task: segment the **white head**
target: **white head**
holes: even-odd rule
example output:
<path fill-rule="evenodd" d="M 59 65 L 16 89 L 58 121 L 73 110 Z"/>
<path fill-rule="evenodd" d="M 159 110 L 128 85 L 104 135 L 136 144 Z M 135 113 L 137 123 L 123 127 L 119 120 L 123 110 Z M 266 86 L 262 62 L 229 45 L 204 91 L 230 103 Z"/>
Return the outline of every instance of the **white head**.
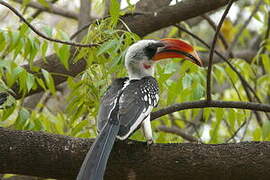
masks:
<path fill-rule="evenodd" d="M 130 79 L 139 79 L 145 76 L 153 76 L 154 74 L 154 65 L 155 61 L 152 60 L 152 59 L 156 52 L 158 47 L 160 47 L 165 46 L 158 41 L 154 40 L 142 40 L 135 43 L 129 47 L 126 53 L 125 58 L 125 65 L 128 71 Z"/>
<path fill-rule="evenodd" d="M 140 79 L 146 76 L 154 76 L 154 66 L 155 62 L 162 59 L 171 58 L 177 57 L 182 58 L 184 57 L 199 65 L 202 65 L 201 61 L 192 46 L 183 41 L 176 39 L 163 39 L 159 40 L 142 40 L 135 43 L 129 47 L 126 53 L 125 58 L 125 65 L 128 71 L 130 79 Z"/>

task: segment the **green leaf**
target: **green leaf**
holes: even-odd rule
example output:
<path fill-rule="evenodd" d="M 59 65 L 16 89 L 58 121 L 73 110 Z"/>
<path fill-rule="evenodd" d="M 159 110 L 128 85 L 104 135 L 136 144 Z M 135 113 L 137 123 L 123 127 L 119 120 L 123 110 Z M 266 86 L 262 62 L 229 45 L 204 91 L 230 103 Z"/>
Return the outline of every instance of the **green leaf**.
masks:
<path fill-rule="evenodd" d="M 270 75 L 268 74 L 266 74 L 258 78 L 257 82 L 258 84 L 262 84 L 266 82 L 269 83 L 270 81 Z"/>
<path fill-rule="evenodd" d="M 70 50 L 70 46 L 66 45 L 62 45 L 58 50 L 57 52 L 56 50 L 56 53 L 59 58 L 61 62 L 67 70 L 68 68 L 69 70 L 69 64 Z"/>
<path fill-rule="evenodd" d="M 218 143 L 219 138 L 218 133 L 220 129 L 220 125 L 224 115 L 224 110 L 221 108 L 217 108 L 215 109 L 216 115 L 216 121 L 212 123 L 212 129 L 210 130 L 211 140 L 210 142 L 213 143 Z"/>
<path fill-rule="evenodd" d="M 21 5 L 25 6 L 32 0 L 23 0 L 23 4 Z"/>
<path fill-rule="evenodd" d="M 265 69 L 267 72 L 268 73 L 270 74 L 270 60 L 269 55 L 263 54 L 261 54 L 262 61 Z"/>
<path fill-rule="evenodd" d="M 19 78 L 19 82 L 20 86 L 19 85 L 20 91 L 22 91 L 24 93 L 28 92 L 27 91 L 26 78 L 27 80 L 27 73 L 24 69 L 20 74 L 18 78 Z"/>
<path fill-rule="evenodd" d="M 111 0 L 110 3 L 110 11 L 109 11 L 112 18 L 112 24 L 115 25 L 116 25 L 117 22 L 120 15 L 120 2 L 119 4 L 118 0 Z"/>
<path fill-rule="evenodd" d="M 28 31 L 29 33 L 29 28 L 26 24 L 22 24 L 20 27 L 20 36 L 27 35 Z"/>
<path fill-rule="evenodd" d="M 37 77 L 36 76 L 36 80 L 41 87 L 45 90 L 46 90 L 46 86 L 43 81 L 43 80 Z"/>
<path fill-rule="evenodd" d="M 45 0 L 38 0 L 39 3 L 48 8 L 50 8 L 50 7 L 49 3 Z"/>
<path fill-rule="evenodd" d="M 258 13 L 257 13 L 252 17 L 254 18 L 258 21 L 264 23 L 264 21 L 263 17 L 260 17 L 262 16 Z"/>
<path fill-rule="evenodd" d="M 5 48 L 7 43 L 5 39 L 5 37 L 1 31 L 0 33 L 0 53 L 3 49 L 4 51 L 4 47 Z"/>
<path fill-rule="evenodd" d="M 198 100 L 202 98 L 204 94 L 204 88 L 201 84 L 197 84 L 194 88 L 192 88 L 193 95 L 191 96 L 193 96 L 193 100 Z"/>
<path fill-rule="evenodd" d="M 29 91 L 30 93 L 30 91 L 34 85 L 35 83 L 35 79 L 34 75 L 33 75 L 29 73 L 27 73 L 26 84 L 28 93 Z"/>
<path fill-rule="evenodd" d="M 30 115 L 29 111 L 27 109 L 23 108 L 19 111 L 19 113 L 15 124 L 15 128 L 18 129 L 24 129 L 24 128 L 26 124 L 28 119 L 29 119 Z"/>
<path fill-rule="evenodd" d="M 105 43 L 101 46 L 97 52 L 97 56 L 99 56 L 105 52 L 109 51 L 108 50 L 113 48 L 118 45 L 119 41 L 115 39 L 111 40 Z"/>
<path fill-rule="evenodd" d="M 235 126 L 236 114 L 234 109 L 229 109 L 228 118 L 227 116 L 226 120 L 229 124 L 233 131 L 235 131 Z"/>
<path fill-rule="evenodd" d="M 43 42 L 41 48 L 41 54 L 44 61 L 46 61 L 46 59 L 45 59 L 48 48 L 48 43 L 47 42 Z"/>
<path fill-rule="evenodd" d="M 206 121 L 209 120 L 212 110 L 211 108 L 204 108 L 203 111 L 203 117 Z"/>
<path fill-rule="evenodd" d="M 170 61 L 170 62 L 166 64 L 164 70 L 165 68 L 164 73 L 167 74 L 171 74 L 177 71 L 178 67 L 176 62 Z"/>
<path fill-rule="evenodd" d="M 15 112 L 14 112 L 16 108 L 16 101 L 14 101 L 14 106 L 9 106 L 7 102 L 7 105 L 6 103 L 0 107 L 2 107 L 5 108 L 5 109 L 1 115 L 0 118 L 0 126 L 1 126 L 7 123 L 8 125 L 8 122 L 4 123 L 6 122 L 2 122 L 6 120 L 10 117 L 10 116 L 15 114 Z M 9 108 L 6 108 L 4 107 L 6 106 Z"/>
<path fill-rule="evenodd" d="M 15 50 L 13 53 L 13 59 L 17 59 L 15 58 L 17 57 L 19 53 L 21 53 L 22 50 L 24 45 L 24 40 L 22 39 L 20 39 L 17 44 L 17 45 L 14 50 Z"/>
<path fill-rule="evenodd" d="M 89 121 L 88 120 L 84 120 L 79 123 L 77 124 L 76 125 L 72 130 L 71 133 L 72 136 L 76 136 L 79 132 L 83 130 L 83 128 L 87 126 L 89 123 Z"/>
<path fill-rule="evenodd" d="M 189 88 L 191 86 L 192 82 L 192 78 L 189 74 L 185 74 L 185 75 L 182 81 L 183 85 L 183 89 Z"/>
<path fill-rule="evenodd" d="M 55 94 L 56 90 L 55 91 L 54 81 L 50 73 L 44 69 L 41 70 L 43 75 L 45 79 L 46 84 L 49 89 L 51 93 Z"/>
<path fill-rule="evenodd" d="M 45 33 L 47 36 L 52 37 L 53 33 L 53 29 L 52 28 L 48 26 L 45 26 L 42 28 Z"/>
<path fill-rule="evenodd" d="M 262 139 L 261 138 L 262 136 L 262 132 L 260 127 L 257 127 L 253 133 L 253 140 L 256 141 L 261 141 Z"/>
<path fill-rule="evenodd" d="M 268 120 L 266 120 L 263 124 L 262 130 L 262 134 L 263 140 L 269 140 L 270 138 L 270 121 Z"/>

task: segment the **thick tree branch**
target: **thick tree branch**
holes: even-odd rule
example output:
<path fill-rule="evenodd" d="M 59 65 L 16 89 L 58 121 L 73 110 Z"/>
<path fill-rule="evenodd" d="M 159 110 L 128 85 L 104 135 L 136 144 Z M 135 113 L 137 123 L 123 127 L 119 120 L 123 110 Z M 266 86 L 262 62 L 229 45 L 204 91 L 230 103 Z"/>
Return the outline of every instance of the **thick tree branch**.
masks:
<path fill-rule="evenodd" d="M 139 1 L 136 5 L 136 7 L 135 7 L 137 11 L 143 12 L 147 12 L 157 10 L 161 8 L 161 7 L 165 7 L 169 5 L 170 4 L 172 0 L 143 0 Z"/>
<path fill-rule="evenodd" d="M 144 15 L 136 16 L 132 17 L 128 17 L 124 20 L 132 31 L 140 36 L 143 36 L 150 33 L 162 28 L 172 25 L 173 25 L 181 21 L 189 19 L 203 14 L 208 12 L 219 8 L 225 5 L 230 1 L 228 0 L 218 0 L 220 1 L 212 0 L 185 0 L 180 2 L 175 5 L 163 8 L 160 10 L 152 13 L 148 13 Z M 193 10 L 196 9 L 196 11 Z"/>
<path fill-rule="evenodd" d="M 116 180 L 133 180 L 138 179 L 142 180 L 157 179 L 164 179 L 177 180 L 181 179 L 192 180 L 217 180 L 215 179 L 224 180 L 255 180 L 253 179 L 268 180 L 270 177 L 270 142 L 246 142 L 238 143 L 213 145 L 209 144 L 192 144 L 188 143 L 180 144 L 155 144 L 148 148 L 145 143 L 128 141 L 128 143 L 122 142 L 117 142 L 111 154 L 106 172 L 105 179 Z M 81 163 L 93 140 L 89 139 L 72 138 L 60 135 L 56 135 L 40 132 L 9 130 L 0 127 L 0 173 L 13 173 L 29 175 L 49 178 L 68 179 L 75 179 Z"/>

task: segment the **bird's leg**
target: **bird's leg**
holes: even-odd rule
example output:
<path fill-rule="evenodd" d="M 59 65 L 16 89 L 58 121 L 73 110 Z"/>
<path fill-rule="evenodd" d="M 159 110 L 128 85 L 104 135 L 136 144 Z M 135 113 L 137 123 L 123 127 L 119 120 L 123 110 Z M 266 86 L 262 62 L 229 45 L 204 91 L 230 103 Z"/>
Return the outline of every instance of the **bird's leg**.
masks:
<path fill-rule="evenodd" d="M 142 129 L 145 137 L 147 141 L 147 144 L 148 146 L 154 143 L 152 134 L 152 130 L 150 120 L 150 116 L 148 116 L 142 123 Z"/>

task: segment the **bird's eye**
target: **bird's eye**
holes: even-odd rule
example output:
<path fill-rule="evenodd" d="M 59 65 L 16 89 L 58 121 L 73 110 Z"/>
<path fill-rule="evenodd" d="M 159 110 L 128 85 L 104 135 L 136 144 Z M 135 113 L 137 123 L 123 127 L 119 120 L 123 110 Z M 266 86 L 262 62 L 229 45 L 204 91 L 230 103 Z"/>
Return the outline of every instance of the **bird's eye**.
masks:
<path fill-rule="evenodd" d="M 149 60 L 153 58 L 152 57 L 156 54 L 156 52 L 159 47 L 163 47 L 165 45 L 162 43 L 151 43 L 153 44 L 149 44 L 147 47 L 146 46 L 144 51 L 145 53 L 145 54 L 148 58 Z"/>
<path fill-rule="evenodd" d="M 152 58 L 155 54 L 157 50 L 157 47 L 151 44 L 149 45 L 146 47 L 145 46 L 144 52 L 146 56 L 147 56 L 149 60 L 152 59 Z"/>
<path fill-rule="evenodd" d="M 147 51 L 156 51 L 157 49 L 157 47 L 153 45 L 150 45 L 146 47 Z"/>

